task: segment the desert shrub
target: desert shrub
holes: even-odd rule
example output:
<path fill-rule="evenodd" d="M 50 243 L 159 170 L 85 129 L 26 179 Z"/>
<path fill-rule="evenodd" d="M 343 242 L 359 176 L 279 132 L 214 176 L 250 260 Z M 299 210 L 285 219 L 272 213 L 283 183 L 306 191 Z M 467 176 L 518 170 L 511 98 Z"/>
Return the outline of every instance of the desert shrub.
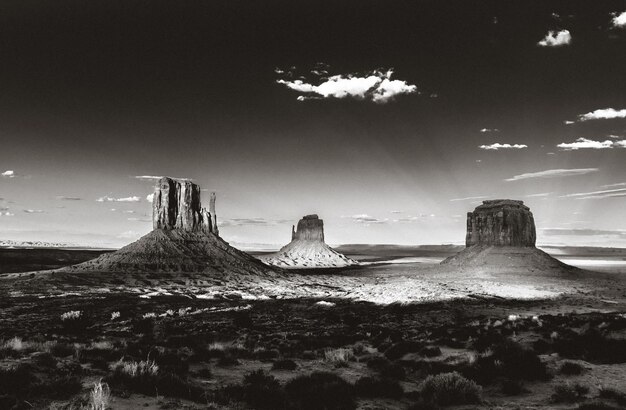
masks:
<path fill-rule="evenodd" d="M 206 367 L 204 367 L 195 372 L 195 376 L 197 377 L 206 378 L 211 378 L 213 375 L 210 368 Z"/>
<path fill-rule="evenodd" d="M 553 346 L 554 350 L 564 357 L 576 359 L 583 359 L 590 362 L 607 364 L 626 363 L 626 340 L 609 338 L 603 335 L 597 329 L 591 329 L 582 334 L 572 334 L 559 338 L 555 341 Z"/>
<path fill-rule="evenodd" d="M 495 345 L 503 344 L 506 340 L 506 337 L 502 335 L 498 330 L 491 329 L 485 333 L 481 334 L 472 342 L 471 347 L 479 352 L 483 352 Z"/>
<path fill-rule="evenodd" d="M 626 394 L 618 390 L 611 388 L 600 388 L 599 397 L 609 399 L 614 401 L 621 406 L 626 407 Z"/>
<path fill-rule="evenodd" d="M 173 352 L 163 352 L 165 353 L 158 354 L 153 357 L 155 362 L 163 372 L 168 372 L 183 375 L 187 374 L 189 370 L 189 365 L 187 359 L 184 357 L 182 357 Z"/>
<path fill-rule="evenodd" d="M 101 381 L 94 384 L 94 386 L 90 392 L 89 401 L 88 405 L 86 410 L 108 410 L 110 403 L 111 395 L 109 386 Z"/>
<path fill-rule="evenodd" d="M 504 379 L 501 385 L 501 389 L 502 393 L 508 396 L 515 396 L 524 393 L 529 392 L 524 387 L 523 383 L 519 380 L 509 379 Z"/>
<path fill-rule="evenodd" d="M 624 408 L 622 407 L 616 407 L 607 403 L 598 400 L 594 400 L 592 401 L 580 404 L 579 405 L 576 409 L 579 410 L 619 410 Z"/>
<path fill-rule="evenodd" d="M 240 364 L 239 360 L 235 357 L 231 355 L 227 355 L 220 357 L 218 360 L 217 365 L 222 367 L 226 367 L 238 365 Z"/>
<path fill-rule="evenodd" d="M 311 374 L 299 376 L 287 383 L 285 387 L 287 394 L 288 407 L 304 410 L 316 410 L 320 409 L 331 410 L 348 410 L 356 408 L 354 396 L 353 388 L 350 384 L 340 377 L 332 373 L 326 372 L 315 372 Z"/>
<path fill-rule="evenodd" d="M 442 353 L 440 348 L 436 346 L 427 346 L 423 348 L 419 351 L 419 355 L 426 357 L 436 357 L 441 355 Z"/>
<path fill-rule="evenodd" d="M 75 352 L 75 348 L 72 344 L 64 343 L 52 343 L 49 348 L 51 354 L 56 357 L 66 357 L 71 355 Z"/>
<path fill-rule="evenodd" d="M 397 363 L 393 363 L 384 357 L 374 357 L 367 361 L 367 366 L 372 369 L 376 371 L 384 378 L 399 379 L 403 379 L 406 375 L 403 367 Z"/>
<path fill-rule="evenodd" d="M 573 403 L 585 400 L 586 399 L 585 395 L 589 392 L 589 388 L 583 385 L 577 383 L 575 384 L 564 383 L 554 386 L 554 391 L 551 397 L 552 401 L 556 403 Z"/>
<path fill-rule="evenodd" d="M 272 370 L 294 370 L 298 367 L 296 363 L 292 360 L 288 359 L 282 359 L 274 362 L 272 366 Z"/>
<path fill-rule="evenodd" d="M 440 408 L 439 406 L 433 403 L 424 401 L 423 399 L 419 399 L 418 401 L 412 404 L 408 407 L 408 410 L 439 410 Z"/>
<path fill-rule="evenodd" d="M 422 398 L 426 401 L 443 406 L 449 405 L 472 404 L 480 403 L 482 389 L 474 382 L 465 378 L 455 371 L 451 373 L 445 373 L 427 377 L 420 385 Z"/>
<path fill-rule="evenodd" d="M 402 386 L 397 381 L 388 379 L 381 379 L 369 377 L 362 377 L 355 382 L 355 392 L 358 396 L 367 397 L 371 397 L 400 398 L 404 392 Z"/>
<path fill-rule="evenodd" d="M 32 383 L 36 380 L 29 365 L 23 364 L 18 364 L 20 365 L 6 368 L 0 368 L 0 394 L 14 395 L 19 397 L 25 395 L 29 390 Z"/>
<path fill-rule="evenodd" d="M 262 361 L 273 360 L 279 357 L 280 356 L 280 352 L 276 349 L 267 349 L 262 348 L 258 349 L 255 349 L 254 354 L 254 356 L 258 359 Z"/>
<path fill-rule="evenodd" d="M 506 342 L 493 346 L 493 353 L 479 357 L 471 366 L 464 370 L 464 375 L 482 384 L 490 383 L 498 378 L 505 378 L 523 380 L 547 380 L 549 376 L 546 365 L 540 359 L 532 350 L 525 348 L 518 343 L 507 339 Z"/>
<path fill-rule="evenodd" d="M 351 349 L 343 348 L 339 348 L 337 349 L 326 349 L 324 352 L 324 360 L 332 364 L 336 367 L 347 367 L 350 361 L 356 359 Z"/>
<path fill-rule="evenodd" d="M 33 384 L 31 390 L 33 396 L 44 396 L 56 399 L 66 399 L 78 393 L 82 390 L 82 384 L 79 378 L 74 376 L 62 376 L 64 377 L 55 378 L 46 382 L 40 382 Z"/>
<path fill-rule="evenodd" d="M 88 319 L 86 315 L 81 311 L 69 311 L 60 315 L 61 326 L 65 331 L 72 332 L 81 331 L 85 329 L 88 325 Z"/>
<path fill-rule="evenodd" d="M 564 361 L 561 365 L 559 370 L 561 374 L 568 375 L 578 375 L 582 374 L 584 370 L 583 366 L 577 363 L 569 361 Z"/>
<path fill-rule="evenodd" d="M 272 376 L 266 374 L 260 369 L 244 375 L 243 386 L 244 391 L 243 396 L 244 400 L 254 408 L 259 409 L 265 409 L 272 410 L 284 407 L 285 394 L 277 380 Z"/>
<path fill-rule="evenodd" d="M 386 350 L 384 354 L 388 359 L 392 360 L 396 360 L 402 358 L 405 354 L 410 353 L 415 353 L 420 351 L 424 347 L 423 343 L 414 341 L 405 341 L 394 344 Z"/>
<path fill-rule="evenodd" d="M 57 360 L 55 358 L 51 353 L 47 352 L 39 352 L 41 353 L 34 354 L 32 358 L 34 363 L 40 366 L 50 368 L 55 368 L 57 364 Z"/>

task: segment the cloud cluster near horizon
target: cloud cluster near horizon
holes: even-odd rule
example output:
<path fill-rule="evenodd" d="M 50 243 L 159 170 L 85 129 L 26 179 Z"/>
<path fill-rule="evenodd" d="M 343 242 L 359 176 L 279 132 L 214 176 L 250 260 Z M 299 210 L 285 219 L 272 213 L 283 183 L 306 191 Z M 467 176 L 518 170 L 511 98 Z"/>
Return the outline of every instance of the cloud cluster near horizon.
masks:
<path fill-rule="evenodd" d="M 596 168 L 584 168 L 580 169 L 555 169 L 536 172 L 520 174 L 504 180 L 508 182 L 528 179 L 545 178 L 552 178 L 583 175 L 596 172 L 600 169 Z"/>
<path fill-rule="evenodd" d="M 334 98 L 338 99 L 349 98 L 360 100 L 368 100 L 376 103 L 383 104 L 392 101 L 399 95 L 412 94 L 418 92 L 416 86 L 402 80 L 392 80 L 393 70 L 390 69 L 385 72 L 376 70 L 370 73 L 362 75 L 356 74 L 341 74 L 320 78 L 321 82 L 316 85 L 300 79 L 291 80 L 279 79 L 276 82 L 298 92 L 306 94 L 298 96 L 298 101 L 302 101 L 310 99 L 319 99 Z"/>
<path fill-rule="evenodd" d="M 494 144 L 486 145 L 480 145 L 479 148 L 485 150 L 490 150 L 511 149 L 523 149 L 528 148 L 528 146 L 524 144 L 511 144 L 507 143 L 503 144 L 499 143 L 492 143 Z"/>
<path fill-rule="evenodd" d="M 622 238 L 626 238 L 626 230 L 608 230 L 590 229 L 568 228 L 544 228 L 542 230 L 545 235 L 550 236 L 616 236 Z"/>
<path fill-rule="evenodd" d="M 569 31 L 564 29 L 559 31 L 554 30 L 550 30 L 543 39 L 538 42 L 537 45 L 543 47 L 559 47 L 564 46 L 570 44 L 572 39 L 571 35 Z"/>
<path fill-rule="evenodd" d="M 626 11 L 623 12 L 619 14 L 615 13 L 614 18 L 613 16 L 612 22 L 613 26 L 617 28 L 626 28 Z"/>
<path fill-rule="evenodd" d="M 100 202 L 139 202 L 141 199 L 137 196 L 124 197 L 120 198 L 111 197 L 107 195 L 99 198 L 95 201 Z"/>
<path fill-rule="evenodd" d="M 626 197 L 626 188 L 620 188 L 616 189 L 605 190 L 589 192 L 576 193 L 560 196 L 560 198 L 588 199 L 600 199 L 622 197 Z"/>
<path fill-rule="evenodd" d="M 607 108 L 603 109 L 597 109 L 593 111 L 589 112 L 585 114 L 580 114 L 577 119 L 582 122 L 591 120 L 606 119 L 617 119 L 626 118 L 626 109 L 617 110 L 613 108 Z"/>
<path fill-rule="evenodd" d="M 15 172 L 12 170 L 7 170 L 3 172 L 0 175 L 5 178 L 14 178 L 15 176 Z"/>
<path fill-rule="evenodd" d="M 612 140 L 598 141 L 592 140 L 585 138 L 579 138 L 575 141 L 570 143 L 561 143 L 556 146 L 563 150 L 567 151 L 583 149 L 603 149 L 622 148 L 626 148 L 626 139 L 622 140 Z"/>

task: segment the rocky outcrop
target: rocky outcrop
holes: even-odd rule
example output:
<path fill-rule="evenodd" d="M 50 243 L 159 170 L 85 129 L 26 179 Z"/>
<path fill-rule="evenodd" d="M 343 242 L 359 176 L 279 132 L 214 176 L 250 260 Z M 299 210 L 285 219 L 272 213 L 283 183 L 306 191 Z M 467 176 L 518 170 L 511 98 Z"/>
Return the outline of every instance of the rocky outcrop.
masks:
<path fill-rule="evenodd" d="M 298 222 L 297 227 L 292 226 L 291 238 L 291 242 L 282 248 L 276 253 L 264 256 L 259 259 L 268 264 L 285 268 L 329 268 L 351 266 L 359 263 L 336 251 L 327 245 L 324 240 L 324 227 L 323 220 L 318 217 L 319 216 L 314 214 L 305 216 Z"/>
<path fill-rule="evenodd" d="M 523 201 L 503 199 L 485 201 L 472 212 L 468 212 L 467 217 L 466 247 L 477 245 L 498 246 L 535 247 L 536 233 L 533 215 L 529 208 L 523 204 Z"/>
<path fill-rule="evenodd" d="M 442 265 L 450 265 L 462 271 L 478 275 L 491 274 L 498 275 L 515 272 L 527 275 L 548 275 L 552 276 L 560 274 L 571 275 L 579 270 L 561 262 L 535 247 L 536 233 L 533 215 L 529 208 L 523 204 L 523 201 L 503 199 L 485 201 L 472 212 L 467 213 L 466 249 L 442 261 Z"/>
<path fill-rule="evenodd" d="M 267 276 L 276 273 L 268 266 L 249 255 L 232 247 L 218 235 L 217 219 L 215 211 L 215 193 L 211 193 L 209 211 L 201 206 L 200 187 L 192 182 L 164 177 L 159 180 L 155 188 L 153 200 L 153 231 L 134 242 L 114 252 L 103 255 L 93 260 L 58 270 L 68 273 L 94 272 L 127 274 L 164 273 L 190 273 L 197 274 L 194 280 L 205 281 L 235 281 L 260 275 Z"/>
<path fill-rule="evenodd" d="M 178 229 L 191 232 L 201 231 L 218 234 L 217 223 L 215 212 L 215 193 L 211 193 L 210 206 L 210 212 L 201 207 L 200 194 L 200 187 L 196 184 L 186 180 L 178 180 L 163 176 L 156 185 L 153 200 L 153 229 L 162 229 L 167 230 Z"/>
<path fill-rule="evenodd" d="M 314 214 L 308 215 L 299 220 L 295 234 L 292 234 L 292 239 L 300 240 L 315 241 L 319 241 L 324 242 L 324 231 L 323 220 L 319 219 L 318 215 Z"/>

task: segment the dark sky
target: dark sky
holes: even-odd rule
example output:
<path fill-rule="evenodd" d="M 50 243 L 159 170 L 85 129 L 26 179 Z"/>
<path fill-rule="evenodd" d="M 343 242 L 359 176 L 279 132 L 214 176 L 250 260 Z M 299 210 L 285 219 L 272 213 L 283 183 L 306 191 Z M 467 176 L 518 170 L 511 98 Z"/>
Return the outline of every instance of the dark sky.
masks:
<path fill-rule="evenodd" d="M 14 171 L 0 179 L 0 237 L 121 245 L 150 230 L 148 194 L 153 183 L 133 178 L 138 175 L 188 177 L 218 194 L 218 213 L 224 223 L 223 234 L 228 241 L 281 244 L 290 239 L 290 224 L 306 213 L 317 212 L 326 221 L 329 242 L 437 243 L 463 241 L 465 212 L 474 208 L 482 196 L 523 199 L 534 211 L 542 243 L 626 244 L 626 151 L 620 144 L 626 134 L 626 82 L 626 28 L 613 20 L 626 10 L 626 1 L 263 1 L 50 1 L 2 0 L 0 8 L 0 172 Z M 392 79 L 415 86 L 419 92 L 401 94 L 382 103 L 372 101 L 371 94 L 339 98 L 288 88 L 296 79 L 315 87 L 333 78 L 364 78 L 393 69 Z M 538 44 L 547 34 L 568 31 L 569 41 L 553 47 Z M 587 122 L 580 115 L 612 107 L 618 118 L 607 119 L 599 112 Z M 583 137 L 595 148 L 567 149 L 556 145 L 573 143 Z M 490 150 L 478 147 L 495 143 L 527 146 Z M 116 199 L 138 197 L 139 201 L 96 201 L 105 195 Z M 321 62 L 327 68 L 322 77 L 311 73 Z M 509 181 L 516 175 L 550 172 Z"/>

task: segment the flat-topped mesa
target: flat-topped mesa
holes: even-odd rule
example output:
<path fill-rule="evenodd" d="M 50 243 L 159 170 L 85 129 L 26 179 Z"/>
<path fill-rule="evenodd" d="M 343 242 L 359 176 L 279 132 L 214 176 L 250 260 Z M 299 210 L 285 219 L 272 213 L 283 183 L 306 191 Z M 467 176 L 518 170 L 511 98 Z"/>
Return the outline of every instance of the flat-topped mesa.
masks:
<path fill-rule="evenodd" d="M 303 240 L 324 242 L 324 233 L 323 220 L 319 219 L 318 215 L 314 214 L 312 215 L 307 215 L 300 219 L 297 225 L 297 229 L 294 234 L 292 226 L 292 240 Z"/>
<path fill-rule="evenodd" d="M 211 201 L 211 209 L 208 211 L 201 207 L 200 194 L 200 187 L 196 184 L 186 180 L 178 180 L 167 177 L 162 177 L 156 185 L 153 200 L 153 229 L 171 230 L 176 229 L 187 231 L 200 231 L 217 234 L 217 228 L 215 212 L 215 194 L 212 192 Z"/>
<path fill-rule="evenodd" d="M 529 208 L 523 204 L 523 201 L 503 199 L 496 200 L 486 200 L 472 212 L 467 213 L 467 224 L 466 247 L 477 245 L 494 246 L 535 247 L 536 233 L 533 215 Z"/>

